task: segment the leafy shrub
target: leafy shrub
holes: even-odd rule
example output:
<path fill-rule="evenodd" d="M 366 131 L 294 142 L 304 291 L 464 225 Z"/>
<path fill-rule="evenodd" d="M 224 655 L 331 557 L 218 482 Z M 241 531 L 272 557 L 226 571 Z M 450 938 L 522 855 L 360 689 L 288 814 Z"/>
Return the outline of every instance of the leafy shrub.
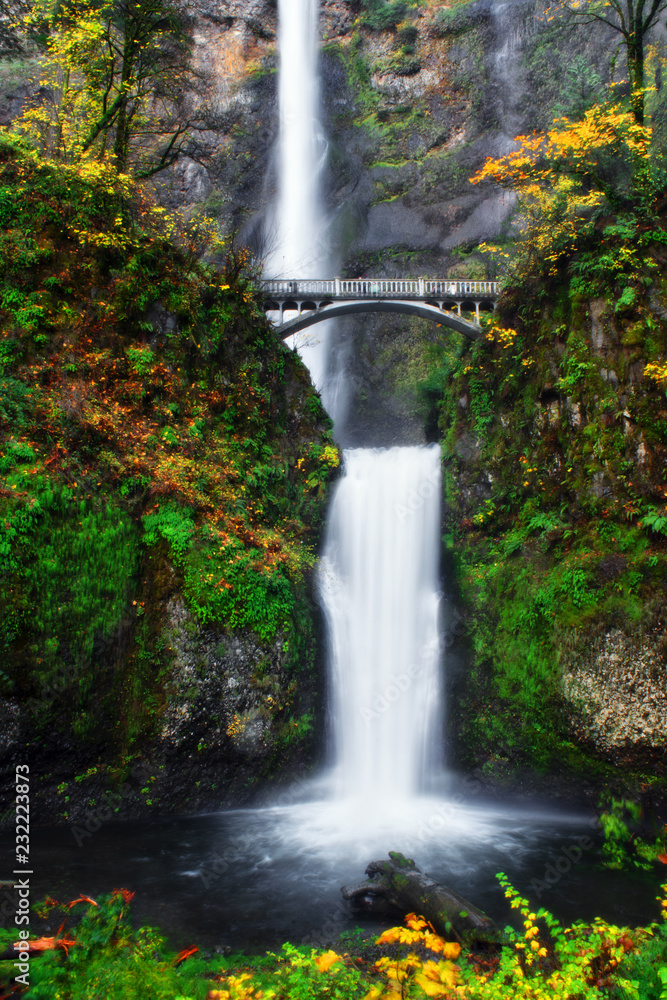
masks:
<path fill-rule="evenodd" d="M 667 971 L 667 935 L 664 924 L 633 929 L 618 927 L 600 919 L 566 928 L 544 907 L 533 911 L 529 901 L 521 897 L 502 873 L 498 877 L 512 908 L 522 917 L 521 930 L 508 926 L 497 943 L 484 950 L 465 950 L 458 941 L 445 941 L 417 914 L 407 914 L 405 925 L 387 929 L 371 944 L 350 933 L 344 936 L 345 954 L 286 944 L 277 954 L 202 959 L 193 947 L 176 956 L 167 949 L 163 936 L 153 927 L 132 928 L 127 915 L 133 894 L 121 889 L 92 902 L 83 897 L 75 903 L 90 903 L 74 931 L 61 930 L 57 936 L 68 944 L 31 963 L 31 985 L 25 1000 L 91 1000 L 104 995 L 105 1000 L 205 1000 L 379 1000 L 390 997 L 477 1000 L 600 1000 L 604 995 L 615 1000 L 663 1000 Z M 667 917 L 667 886 L 659 903 Z M 40 912 L 59 905 L 47 899 Z"/>
<path fill-rule="evenodd" d="M 259 550 L 245 547 L 238 539 L 230 538 L 216 544 L 211 533 L 205 533 L 201 545 L 193 548 L 185 563 L 185 594 L 196 615 L 204 622 L 223 622 L 232 628 L 251 627 L 263 641 L 271 641 L 279 630 L 289 630 L 295 602 L 292 586 L 280 566 L 268 572 L 262 563 L 262 555 Z"/>
<path fill-rule="evenodd" d="M 667 507 L 660 510 L 654 507 L 650 507 L 643 514 L 641 523 L 643 527 L 647 528 L 652 532 L 658 534 L 667 535 Z"/>
<path fill-rule="evenodd" d="M 156 545 L 161 538 L 169 543 L 175 562 L 182 563 L 190 547 L 195 528 L 192 509 L 187 508 L 168 502 L 160 505 L 157 511 L 143 517 L 144 535 L 144 543 L 150 547 Z"/>
<path fill-rule="evenodd" d="M 407 0 L 363 0 L 362 24 L 376 31 L 387 30 L 393 30 L 404 19 L 409 7 Z"/>
<path fill-rule="evenodd" d="M 13 580 L 14 585 L 5 592 L 4 645 L 8 646 L 19 629 L 24 632 L 36 666 L 34 678 L 41 713 L 51 710 L 53 680 L 67 666 L 70 678 L 67 701 L 69 711 L 83 707 L 95 681 L 89 663 L 95 642 L 109 635 L 123 614 L 136 567 L 137 553 L 136 531 L 129 518 L 111 505 L 97 509 L 86 500 L 78 499 L 74 490 L 47 483 L 37 476 L 31 499 L 11 504 L 5 515 L 5 532 L 0 545 L 0 571 L 6 580 Z M 23 461 L 30 461 L 24 446 Z"/>

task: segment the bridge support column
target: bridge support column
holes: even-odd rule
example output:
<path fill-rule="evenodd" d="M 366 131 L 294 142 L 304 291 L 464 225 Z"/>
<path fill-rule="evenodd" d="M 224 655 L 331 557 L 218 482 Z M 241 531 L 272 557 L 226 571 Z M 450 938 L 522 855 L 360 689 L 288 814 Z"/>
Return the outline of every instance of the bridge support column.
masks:
<path fill-rule="evenodd" d="M 461 301 L 457 301 L 456 303 L 457 313 L 459 317 L 462 315 L 461 308 Z"/>
<path fill-rule="evenodd" d="M 479 326 L 480 318 L 480 305 L 479 301 L 475 301 L 476 321 Z"/>

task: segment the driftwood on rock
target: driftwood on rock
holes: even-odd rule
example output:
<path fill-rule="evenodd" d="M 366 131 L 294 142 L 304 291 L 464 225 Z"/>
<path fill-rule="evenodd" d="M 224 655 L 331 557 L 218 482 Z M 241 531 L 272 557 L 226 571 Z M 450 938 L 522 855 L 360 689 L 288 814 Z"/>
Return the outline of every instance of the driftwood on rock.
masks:
<path fill-rule="evenodd" d="M 445 937 L 455 936 L 460 939 L 489 941 L 497 937 L 498 929 L 492 920 L 476 907 L 457 894 L 420 871 L 413 861 L 396 852 L 389 852 L 389 860 L 371 862 L 366 869 L 369 879 L 355 886 L 343 887 L 340 891 L 355 909 L 378 913 L 385 906 L 392 906 L 404 914 L 412 912 L 424 917 L 433 927 L 437 933 Z"/>

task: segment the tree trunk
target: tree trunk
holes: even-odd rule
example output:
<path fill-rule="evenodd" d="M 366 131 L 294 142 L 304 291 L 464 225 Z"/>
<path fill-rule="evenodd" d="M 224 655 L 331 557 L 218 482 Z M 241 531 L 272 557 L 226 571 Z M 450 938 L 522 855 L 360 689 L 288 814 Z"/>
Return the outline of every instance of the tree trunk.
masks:
<path fill-rule="evenodd" d="M 630 97 L 632 113 L 637 123 L 643 126 L 644 122 L 644 63 L 643 40 L 634 33 L 627 38 L 627 53 L 628 75 L 631 93 Z"/>
<path fill-rule="evenodd" d="M 116 121 L 116 132 L 114 146 L 114 154 L 116 169 L 120 172 L 125 171 L 129 150 L 129 126 L 127 110 L 127 105 L 130 98 L 130 89 L 133 78 L 135 51 L 134 41 L 130 32 L 130 27 L 126 22 L 119 92 L 120 100 L 120 106 Z"/>
<path fill-rule="evenodd" d="M 476 907 L 457 894 L 420 871 L 411 859 L 407 859 L 400 853 L 390 852 L 388 861 L 372 861 L 366 869 L 368 880 L 355 886 L 341 888 L 342 895 L 358 910 L 374 911 L 382 903 L 391 905 L 404 914 L 413 912 L 429 921 L 436 932 L 446 938 L 489 941 L 497 939 L 498 929 L 494 922 Z"/>

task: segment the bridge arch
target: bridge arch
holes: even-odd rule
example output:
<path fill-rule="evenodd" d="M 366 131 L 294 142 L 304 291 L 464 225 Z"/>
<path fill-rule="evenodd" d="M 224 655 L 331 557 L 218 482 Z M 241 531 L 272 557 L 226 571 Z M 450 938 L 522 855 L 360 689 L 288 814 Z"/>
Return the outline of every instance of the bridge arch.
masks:
<path fill-rule="evenodd" d="M 437 306 L 420 301 L 392 299 L 364 299 L 358 300 L 334 302 L 316 310 L 306 311 L 274 328 L 276 333 L 282 339 L 305 329 L 326 319 L 366 312 L 401 313 L 419 316 L 462 333 L 471 339 L 477 339 L 482 335 L 481 327 L 452 312 L 444 311 Z M 296 308 L 296 304 L 286 303 L 283 309 Z"/>

